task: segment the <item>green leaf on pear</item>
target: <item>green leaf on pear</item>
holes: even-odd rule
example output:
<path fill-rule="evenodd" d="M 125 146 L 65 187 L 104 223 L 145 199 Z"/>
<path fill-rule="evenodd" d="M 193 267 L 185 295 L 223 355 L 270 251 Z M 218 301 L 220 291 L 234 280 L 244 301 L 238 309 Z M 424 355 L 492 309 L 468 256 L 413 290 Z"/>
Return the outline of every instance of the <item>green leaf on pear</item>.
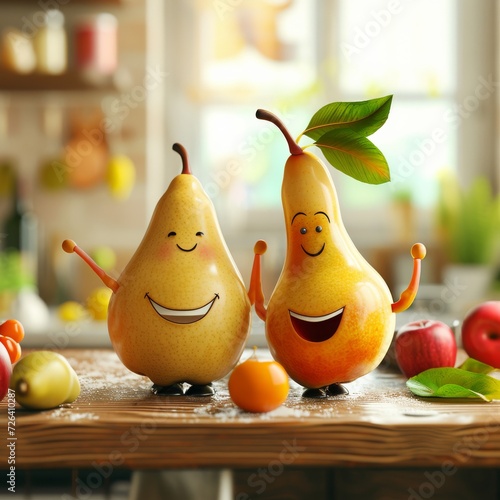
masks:
<path fill-rule="evenodd" d="M 431 368 L 407 380 L 406 384 L 412 393 L 418 396 L 427 397 L 454 398 L 468 398 L 481 399 L 488 402 L 494 399 L 500 399 L 500 380 L 494 378 L 484 373 L 479 373 L 458 368 L 453 368 L 443 367 L 441 368 Z"/>
<path fill-rule="evenodd" d="M 365 137 L 369 136 L 379 129 L 386 121 L 389 113 L 392 101 L 392 95 L 387 96 L 364 101 L 348 102 L 336 102 L 325 105 L 314 114 L 306 128 L 301 135 L 305 135 L 316 141 L 329 131 L 339 129 L 350 129 Z"/>
<path fill-rule="evenodd" d="M 390 173 L 388 164 L 382 152 L 367 138 L 350 129 L 339 129 L 332 130 L 321 136 L 314 144 L 320 148 L 328 162 L 337 169 L 359 181 L 371 184 L 380 184 L 390 181 Z"/>

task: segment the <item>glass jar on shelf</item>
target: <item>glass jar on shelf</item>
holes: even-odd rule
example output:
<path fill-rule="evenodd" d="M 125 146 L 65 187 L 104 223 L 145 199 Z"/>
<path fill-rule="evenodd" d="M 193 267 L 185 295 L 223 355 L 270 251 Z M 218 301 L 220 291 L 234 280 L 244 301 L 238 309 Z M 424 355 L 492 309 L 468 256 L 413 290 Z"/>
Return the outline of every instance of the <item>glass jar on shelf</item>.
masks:
<path fill-rule="evenodd" d="M 61 74 L 65 72 L 67 67 L 67 38 L 64 25 L 65 19 L 61 11 L 57 9 L 46 10 L 44 17 L 44 22 L 37 31 L 35 35 L 34 40 L 38 72 L 48 74 Z"/>
<path fill-rule="evenodd" d="M 118 22 L 114 15 L 107 13 L 98 13 L 80 18 L 75 28 L 76 65 L 78 69 L 84 76 L 94 80 L 98 80 L 104 77 L 109 77 L 113 75 L 117 68 L 117 30 Z"/>

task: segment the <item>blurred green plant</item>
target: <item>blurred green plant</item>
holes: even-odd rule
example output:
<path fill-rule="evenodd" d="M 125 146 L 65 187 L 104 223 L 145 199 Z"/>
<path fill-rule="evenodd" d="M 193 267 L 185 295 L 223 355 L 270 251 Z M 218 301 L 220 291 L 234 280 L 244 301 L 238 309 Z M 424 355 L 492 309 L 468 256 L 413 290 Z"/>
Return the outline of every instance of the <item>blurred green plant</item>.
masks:
<path fill-rule="evenodd" d="M 20 252 L 16 251 L 6 251 L 0 253 L 0 292 L 17 292 L 25 288 L 34 286 L 35 282 L 34 277 L 27 272 L 21 256 Z"/>
<path fill-rule="evenodd" d="M 441 174 L 439 181 L 439 195 L 437 207 L 437 220 L 439 235 L 442 240 L 447 257 L 451 263 L 472 264 L 493 264 L 500 239 L 500 197 L 493 194 L 491 185 L 488 179 L 481 177 L 476 178 L 467 189 L 463 189 L 455 175 L 449 172 Z"/>

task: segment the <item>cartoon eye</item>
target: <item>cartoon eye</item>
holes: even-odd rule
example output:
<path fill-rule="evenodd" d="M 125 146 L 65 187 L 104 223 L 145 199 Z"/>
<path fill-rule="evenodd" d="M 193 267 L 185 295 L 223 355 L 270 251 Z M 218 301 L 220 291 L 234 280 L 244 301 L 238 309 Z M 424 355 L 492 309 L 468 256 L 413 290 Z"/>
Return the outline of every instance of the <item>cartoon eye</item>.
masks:
<path fill-rule="evenodd" d="M 303 227 L 300 229 L 300 233 L 302 234 L 306 234 L 307 232 L 307 228 Z"/>
<path fill-rule="evenodd" d="M 315 229 L 317 233 L 320 233 L 322 230 L 322 226 L 318 225 Z"/>
<path fill-rule="evenodd" d="M 200 237 L 204 235 L 204 233 L 200 231 L 199 230 L 196 234 L 196 236 L 200 236 Z"/>
<path fill-rule="evenodd" d="M 167 237 L 175 236 L 176 234 L 176 232 L 172 231 L 168 233 Z"/>

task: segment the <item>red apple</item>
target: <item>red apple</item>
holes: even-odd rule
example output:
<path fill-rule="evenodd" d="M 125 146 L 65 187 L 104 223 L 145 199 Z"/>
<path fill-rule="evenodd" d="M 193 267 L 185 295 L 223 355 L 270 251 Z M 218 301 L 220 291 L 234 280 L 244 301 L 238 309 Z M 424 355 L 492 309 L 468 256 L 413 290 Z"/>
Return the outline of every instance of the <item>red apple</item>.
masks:
<path fill-rule="evenodd" d="M 455 336 L 453 330 L 445 323 L 435 320 L 419 320 L 407 324 L 401 327 L 396 334 L 395 345 L 395 355 L 398 365 L 403 373 L 409 378 L 430 368 L 445 367 L 452 367 L 455 365 L 457 353 L 457 346 Z"/>
<path fill-rule="evenodd" d="M 500 368 L 500 301 L 487 301 L 470 310 L 465 317 L 462 326 L 462 344 L 467 354 L 471 357 L 496 368 Z"/>
<path fill-rule="evenodd" d="M 12 372 L 12 365 L 9 354 L 3 344 L 0 344 L 0 402 L 4 398 L 8 391 L 9 384 Z"/>

